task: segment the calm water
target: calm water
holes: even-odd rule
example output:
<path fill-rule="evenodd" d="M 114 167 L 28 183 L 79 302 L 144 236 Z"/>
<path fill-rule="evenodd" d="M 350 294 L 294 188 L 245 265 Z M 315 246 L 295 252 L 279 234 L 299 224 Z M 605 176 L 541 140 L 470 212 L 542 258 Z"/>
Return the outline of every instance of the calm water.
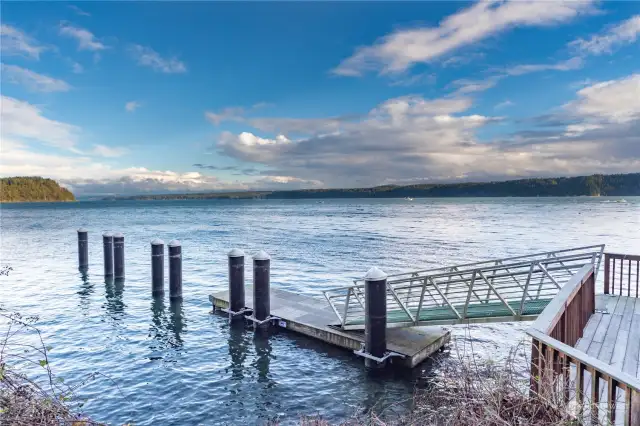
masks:
<path fill-rule="evenodd" d="M 133 421 L 139 425 L 162 424 L 254 424 L 277 418 L 283 423 L 293 422 L 302 414 L 320 414 L 335 422 L 373 404 L 404 400 L 431 374 L 429 362 L 412 372 L 392 371 L 375 378 L 365 372 L 362 360 L 342 350 L 282 331 L 259 337 L 241 327 L 229 327 L 224 317 L 210 314 L 209 292 L 226 287 L 226 251 L 236 246 L 250 253 L 263 248 L 272 255 L 272 286 L 318 297 L 326 287 L 346 285 L 375 265 L 389 273 L 606 242 L 607 250 L 640 254 L 640 198 L 627 197 L 625 204 L 602 198 L 526 199 L 476 199 L 273 201 L 260 200 L 232 201 L 91 202 L 60 204 L 3 205 L 1 212 L 1 263 L 14 267 L 9 277 L 0 277 L 0 303 L 4 308 L 40 317 L 38 324 L 46 344 L 51 346 L 51 368 L 68 383 L 81 383 L 91 372 L 105 373 L 80 389 L 79 397 L 89 399 L 83 410 L 97 419 L 114 423 Z M 184 301 L 178 305 L 152 300 L 150 293 L 150 241 L 155 237 L 183 241 Z M 511 346 L 523 338 L 524 324 L 502 324 L 453 329 L 458 341 L 472 342 L 478 356 L 505 356 Z M 109 229 L 125 233 L 127 279 L 123 285 L 104 282 L 102 275 L 101 232 Z M 81 226 L 90 229 L 90 272 L 84 280 L 77 271 L 76 229 Z"/>

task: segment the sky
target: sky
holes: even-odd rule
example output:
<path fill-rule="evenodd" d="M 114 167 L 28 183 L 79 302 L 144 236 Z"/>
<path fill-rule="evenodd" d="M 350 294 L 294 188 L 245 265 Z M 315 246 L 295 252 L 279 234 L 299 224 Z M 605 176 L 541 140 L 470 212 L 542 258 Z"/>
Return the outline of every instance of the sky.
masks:
<path fill-rule="evenodd" d="M 488 1 L 472 2 L 182 2 L 1 2 L 1 83 L 0 176 L 41 176 L 53 178 L 79 195 L 349 187 L 401 184 L 493 180 L 640 171 L 640 1 Z"/>

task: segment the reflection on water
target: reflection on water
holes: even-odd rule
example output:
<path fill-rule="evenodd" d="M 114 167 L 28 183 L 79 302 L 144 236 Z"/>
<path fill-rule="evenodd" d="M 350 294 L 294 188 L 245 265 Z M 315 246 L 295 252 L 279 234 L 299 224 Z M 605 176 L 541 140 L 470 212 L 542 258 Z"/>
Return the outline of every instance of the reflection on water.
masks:
<path fill-rule="evenodd" d="M 163 296 L 152 297 L 151 306 L 152 316 L 148 336 L 150 338 L 149 347 L 151 351 L 150 360 L 155 360 L 164 359 L 167 361 L 173 361 L 173 355 L 178 352 L 183 348 L 183 342 L 182 333 L 184 333 L 186 328 L 186 322 L 183 307 L 183 302 L 180 300 L 171 300 L 168 313 L 165 309 L 165 301 Z"/>
<path fill-rule="evenodd" d="M 249 342 L 247 338 L 248 334 L 245 328 L 245 324 L 240 321 L 235 321 L 229 324 L 228 333 L 228 352 L 230 360 L 231 380 L 238 381 L 242 381 L 244 378 L 244 364 L 247 358 L 247 353 Z"/>
<path fill-rule="evenodd" d="M 125 287 L 125 279 L 115 279 L 112 277 L 105 277 L 105 294 L 106 302 L 104 306 L 107 315 L 112 321 L 119 322 L 124 318 L 126 304 L 123 301 L 123 295 Z"/>
<path fill-rule="evenodd" d="M 270 342 L 270 329 L 257 328 L 254 333 L 254 338 L 253 340 L 256 353 L 256 358 L 252 365 L 258 371 L 258 383 L 264 383 L 265 390 L 275 385 L 269 373 L 269 369 L 272 356 L 272 346 Z"/>
<path fill-rule="evenodd" d="M 81 268 L 80 271 L 81 280 L 82 282 L 79 289 L 77 293 L 79 297 L 79 305 L 82 310 L 86 313 L 89 308 L 90 300 L 91 296 L 94 292 L 94 285 L 90 282 L 87 268 Z"/>

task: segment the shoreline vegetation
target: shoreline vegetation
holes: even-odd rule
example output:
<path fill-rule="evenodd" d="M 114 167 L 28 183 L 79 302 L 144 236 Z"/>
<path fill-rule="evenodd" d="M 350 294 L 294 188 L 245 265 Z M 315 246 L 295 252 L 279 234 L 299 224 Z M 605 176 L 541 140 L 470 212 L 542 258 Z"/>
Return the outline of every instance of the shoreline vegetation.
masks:
<path fill-rule="evenodd" d="M 445 184 L 388 185 L 365 188 L 311 189 L 272 191 L 199 192 L 183 193 L 145 194 L 127 196 L 91 197 L 97 199 L 110 201 L 125 200 L 188 200 L 211 199 L 313 199 L 386 198 L 476 197 L 526 197 L 601 196 L 640 196 L 640 173 L 629 174 L 597 175 L 570 177 L 521 179 L 506 181 L 449 183 Z M 0 203 L 45 202 L 70 202 L 77 201 L 73 193 L 51 179 L 39 177 L 9 177 L 0 179 Z"/>
<path fill-rule="evenodd" d="M 521 179 L 517 180 L 493 182 L 472 182 L 441 184 L 389 185 L 365 188 L 325 189 L 311 189 L 280 191 L 251 191 L 192 193 L 146 194 L 130 196 L 114 196 L 102 198 L 105 200 L 179 200 L 202 199 L 317 199 L 340 198 L 415 198 L 438 197 L 534 197 L 557 196 L 640 196 L 640 172 L 631 174 L 597 175 L 570 177 Z"/>
<path fill-rule="evenodd" d="M 10 177 L 6 178 L 0 178 L 0 203 L 28 202 L 69 202 L 76 201 L 75 195 L 65 188 L 61 187 L 55 180 L 39 177 Z"/>

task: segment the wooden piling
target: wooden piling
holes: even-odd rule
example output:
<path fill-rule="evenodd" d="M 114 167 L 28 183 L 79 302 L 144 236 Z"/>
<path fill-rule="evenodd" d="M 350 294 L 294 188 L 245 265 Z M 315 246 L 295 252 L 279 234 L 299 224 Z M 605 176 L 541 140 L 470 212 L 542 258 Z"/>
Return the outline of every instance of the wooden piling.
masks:
<path fill-rule="evenodd" d="M 116 280 L 120 280 L 124 279 L 125 275 L 125 266 L 124 243 L 124 235 L 120 232 L 113 234 L 113 245 L 114 267 L 114 277 Z"/>
<path fill-rule="evenodd" d="M 177 240 L 173 240 L 168 243 L 169 267 L 169 282 L 170 298 L 175 299 L 182 298 L 182 262 L 181 243 Z"/>
<path fill-rule="evenodd" d="M 230 318 L 233 319 L 235 318 L 242 319 L 241 316 L 232 315 L 241 311 L 245 308 L 245 291 L 244 287 L 245 283 L 244 268 L 244 261 L 245 255 L 243 251 L 239 249 L 233 249 L 227 254 L 228 258 L 228 269 L 230 304 L 229 309 L 232 314 Z"/>
<path fill-rule="evenodd" d="M 151 243 L 151 253 L 152 275 L 152 296 L 162 296 L 164 293 L 164 242 L 160 239 L 156 238 Z"/>
<path fill-rule="evenodd" d="M 80 228 L 77 230 L 78 242 L 78 254 L 79 268 L 84 269 L 88 268 L 88 231 L 84 228 Z"/>
<path fill-rule="evenodd" d="M 253 306 L 254 310 L 253 315 L 256 320 L 261 321 L 265 320 L 270 314 L 270 256 L 265 252 L 261 250 L 253 256 Z"/>
<path fill-rule="evenodd" d="M 104 277 L 110 277 L 114 275 L 114 266 L 113 255 L 114 257 L 113 248 L 113 234 L 110 232 L 104 232 L 103 235 L 103 248 L 104 270 Z"/>
<path fill-rule="evenodd" d="M 374 267 L 369 270 L 364 279 L 365 283 L 365 351 L 369 354 L 377 358 L 383 358 L 385 354 L 387 345 L 386 340 L 386 291 L 387 275 L 378 268 Z M 365 366 L 368 368 L 382 368 L 384 364 L 373 359 L 365 358 Z"/>

